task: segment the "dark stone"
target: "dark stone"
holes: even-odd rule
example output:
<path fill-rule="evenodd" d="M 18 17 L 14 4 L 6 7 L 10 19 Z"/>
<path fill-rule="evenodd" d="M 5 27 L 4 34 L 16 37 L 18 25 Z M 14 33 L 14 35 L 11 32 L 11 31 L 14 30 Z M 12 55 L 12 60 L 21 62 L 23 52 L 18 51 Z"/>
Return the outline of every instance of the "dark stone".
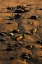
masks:
<path fill-rule="evenodd" d="M 4 33 L 0 32 L 0 36 L 4 36 Z"/>
<path fill-rule="evenodd" d="M 14 18 L 12 17 L 8 17 L 7 20 L 14 20 Z"/>
<path fill-rule="evenodd" d="M 22 43 L 18 42 L 20 43 L 15 44 L 16 47 L 18 47 L 22 45 Z"/>
<path fill-rule="evenodd" d="M 25 7 L 20 5 L 16 7 L 18 8 L 16 9 L 21 9 L 19 8 L 24 9 L 25 9 Z"/>
<path fill-rule="evenodd" d="M 22 53 L 21 57 L 24 59 L 30 59 L 31 57 L 31 55 L 26 53 Z"/>
<path fill-rule="evenodd" d="M 35 43 L 42 45 L 42 41 L 40 40 L 39 40 Z"/>
<path fill-rule="evenodd" d="M 23 13 L 25 11 L 21 9 L 17 9 L 13 12 L 16 13 Z"/>
<path fill-rule="evenodd" d="M 38 16 L 34 15 L 30 17 L 30 19 L 34 19 L 34 20 L 38 18 Z"/>
<path fill-rule="evenodd" d="M 6 41 L 6 39 L 5 38 L 1 38 L 0 41 Z"/>
<path fill-rule="evenodd" d="M 7 23 L 5 24 L 13 24 L 9 22 Z"/>
<path fill-rule="evenodd" d="M 31 6 L 31 4 L 27 4 L 27 6 Z"/>
<path fill-rule="evenodd" d="M 10 10 L 14 9 L 14 7 L 7 7 L 8 10 Z"/>
<path fill-rule="evenodd" d="M 41 10 L 42 10 L 42 8 L 38 9 Z"/>
<path fill-rule="evenodd" d="M 7 33 L 8 36 L 14 36 L 14 33 L 10 32 L 12 33 Z"/>
<path fill-rule="evenodd" d="M 13 30 L 12 33 L 18 33 L 20 31 L 18 30 Z"/>
<path fill-rule="evenodd" d="M 12 57 L 10 57 L 10 60 L 14 60 L 14 58 Z"/>
<path fill-rule="evenodd" d="M 16 19 L 21 18 L 21 16 L 22 15 L 18 14 L 13 17 Z"/>
<path fill-rule="evenodd" d="M 27 45 L 26 48 L 30 50 L 33 50 L 34 48 L 34 46 L 32 45 Z"/>

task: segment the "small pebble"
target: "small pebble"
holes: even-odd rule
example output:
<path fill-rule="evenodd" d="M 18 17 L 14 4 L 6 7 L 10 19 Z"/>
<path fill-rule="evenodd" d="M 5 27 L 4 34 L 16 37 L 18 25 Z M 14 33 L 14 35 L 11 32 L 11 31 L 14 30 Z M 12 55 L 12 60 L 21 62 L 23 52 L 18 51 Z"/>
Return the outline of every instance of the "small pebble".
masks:
<path fill-rule="evenodd" d="M 14 7 L 7 7 L 7 10 L 11 10 L 15 8 Z"/>
<path fill-rule="evenodd" d="M 37 15 L 33 15 L 29 18 L 32 19 L 36 20 L 38 17 Z"/>
<path fill-rule="evenodd" d="M 4 33 L 2 32 L 0 32 L 0 36 L 4 36 Z"/>
<path fill-rule="evenodd" d="M 14 58 L 12 57 L 10 57 L 10 60 L 14 60 Z"/>
<path fill-rule="evenodd" d="M 1 38 L 0 41 L 6 41 L 6 38 Z"/>
<path fill-rule="evenodd" d="M 42 45 L 42 41 L 40 40 L 39 40 L 35 43 Z"/>
<path fill-rule="evenodd" d="M 15 39 L 18 41 L 22 40 L 23 38 L 22 34 L 21 36 L 19 36 Z"/>
<path fill-rule="evenodd" d="M 8 36 L 14 36 L 14 33 L 8 33 Z"/>
<path fill-rule="evenodd" d="M 33 29 L 32 30 L 31 28 L 30 33 L 35 35 L 37 31 L 37 29 L 35 28 Z"/>
<path fill-rule="evenodd" d="M 34 46 L 32 45 L 27 45 L 26 48 L 30 50 L 33 50 L 34 48 Z"/>
<path fill-rule="evenodd" d="M 18 30 L 13 30 L 12 33 L 18 33 L 20 31 Z"/>
<path fill-rule="evenodd" d="M 12 17 L 8 17 L 7 20 L 14 20 L 14 18 Z"/>
<path fill-rule="evenodd" d="M 21 57 L 24 59 L 30 59 L 31 57 L 31 55 L 27 53 L 22 53 Z"/>
<path fill-rule="evenodd" d="M 14 17 L 15 19 L 22 18 L 20 14 L 16 14 Z"/>
<path fill-rule="evenodd" d="M 17 47 L 18 47 L 22 45 L 22 42 L 20 42 L 14 45 Z"/>
<path fill-rule="evenodd" d="M 42 10 L 42 8 L 38 9 L 41 10 Z"/>

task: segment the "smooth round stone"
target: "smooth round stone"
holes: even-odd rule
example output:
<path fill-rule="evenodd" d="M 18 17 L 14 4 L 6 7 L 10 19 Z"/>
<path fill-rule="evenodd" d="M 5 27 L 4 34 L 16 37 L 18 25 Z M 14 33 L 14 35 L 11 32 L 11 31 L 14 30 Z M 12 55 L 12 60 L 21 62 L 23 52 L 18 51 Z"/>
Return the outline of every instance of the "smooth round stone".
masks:
<path fill-rule="evenodd" d="M 21 57 L 24 59 L 30 59 L 31 57 L 31 55 L 26 53 L 22 53 Z"/>
<path fill-rule="evenodd" d="M 33 15 L 29 18 L 31 19 L 35 19 L 34 20 L 38 18 L 38 16 L 37 15 Z"/>

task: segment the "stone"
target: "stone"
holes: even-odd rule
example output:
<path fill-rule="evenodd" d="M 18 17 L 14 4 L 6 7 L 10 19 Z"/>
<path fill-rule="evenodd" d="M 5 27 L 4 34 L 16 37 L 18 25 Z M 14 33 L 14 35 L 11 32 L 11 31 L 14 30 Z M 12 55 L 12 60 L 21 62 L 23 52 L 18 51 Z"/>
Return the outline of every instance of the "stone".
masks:
<path fill-rule="evenodd" d="M 20 31 L 18 30 L 13 30 L 12 33 L 18 33 Z"/>
<path fill-rule="evenodd" d="M 8 17 L 7 20 L 14 20 L 14 18 L 12 17 Z"/>
<path fill-rule="evenodd" d="M 37 15 L 33 15 L 29 18 L 32 19 L 36 20 L 38 17 Z"/>
<path fill-rule="evenodd" d="M 42 41 L 40 40 L 39 40 L 35 43 L 42 45 Z"/>
<path fill-rule="evenodd" d="M 34 48 L 34 46 L 32 45 L 27 45 L 26 48 L 30 50 L 33 50 Z"/>
<path fill-rule="evenodd" d="M 1 38 L 0 41 L 6 41 L 6 38 Z"/>
<path fill-rule="evenodd" d="M 19 41 L 23 39 L 23 38 L 22 34 L 21 36 L 16 37 L 16 40 Z"/>
<path fill-rule="evenodd" d="M 17 19 L 22 18 L 20 14 L 16 14 L 14 17 L 14 19 Z"/>
<path fill-rule="evenodd" d="M 42 8 L 38 9 L 41 10 L 42 10 Z"/>
<path fill-rule="evenodd" d="M 35 35 L 37 31 L 37 29 L 35 28 L 33 29 L 32 30 L 31 28 L 30 33 Z"/>
<path fill-rule="evenodd" d="M 22 45 L 22 42 L 20 42 L 14 45 L 17 47 L 18 47 Z"/>
<path fill-rule="evenodd" d="M 21 57 L 24 59 L 30 59 L 31 57 L 31 55 L 27 53 L 22 53 Z"/>
<path fill-rule="evenodd" d="M 10 60 L 14 60 L 14 57 L 10 57 Z"/>
<path fill-rule="evenodd" d="M 14 36 L 14 33 L 11 32 L 11 33 L 6 34 L 9 36 Z"/>

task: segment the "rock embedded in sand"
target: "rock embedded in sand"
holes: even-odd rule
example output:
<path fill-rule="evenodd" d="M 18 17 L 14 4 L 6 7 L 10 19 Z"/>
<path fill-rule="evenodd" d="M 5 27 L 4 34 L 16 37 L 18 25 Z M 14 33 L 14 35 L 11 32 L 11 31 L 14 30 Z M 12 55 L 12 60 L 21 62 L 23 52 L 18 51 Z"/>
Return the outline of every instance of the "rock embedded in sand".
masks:
<path fill-rule="evenodd" d="M 37 31 L 37 29 L 35 28 L 33 29 L 32 30 L 31 28 L 30 33 L 35 35 L 35 34 Z"/>
<path fill-rule="evenodd" d="M 22 53 L 21 57 L 24 59 L 30 59 L 31 57 L 31 55 L 27 53 Z"/>
<path fill-rule="evenodd" d="M 42 10 L 42 8 L 38 9 L 41 10 Z"/>
<path fill-rule="evenodd" d="M 0 36 L 4 36 L 5 34 L 2 32 L 0 32 Z"/>
<path fill-rule="evenodd" d="M 10 60 L 14 60 L 14 57 L 10 57 Z"/>
<path fill-rule="evenodd" d="M 14 33 L 11 32 L 11 33 L 6 34 L 9 36 L 14 36 Z"/>
<path fill-rule="evenodd" d="M 22 42 L 20 42 L 14 45 L 17 47 L 18 47 L 22 45 Z"/>
<path fill-rule="evenodd" d="M 13 30 L 12 33 L 17 33 L 21 30 Z"/>
<path fill-rule="evenodd" d="M 14 18 L 12 17 L 8 17 L 7 20 L 14 20 Z"/>
<path fill-rule="evenodd" d="M 29 50 L 33 50 L 34 48 L 34 46 L 32 45 L 28 45 L 25 47 Z"/>
<path fill-rule="evenodd" d="M 20 14 L 16 14 L 14 17 L 14 19 L 17 19 L 22 18 Z"/>
<path fill-rule="evenodd" d="M 28 12 L 28 9 L 26 7 L 22 6 L 17 6 L 15 10 L 14 9 L 14 13 L 23 13 Z"/>
<path fill-rule="evenodd" d="M 39 40 L 35 43 L 42 45 L 42 41 L 40 40 Z"/>
<path fill-rule="evenodd" d="M 38 17 L 37 15 L 33 15 L 29 18 L 32 19 L 36 20 Z"/>
<path fill-rule="evenodd" d="M 16 37 L 17 42 L 18 41 L 22 40 L 24 36 L 23 35 L 19 35 L 21 36 Z"/>
<path fill-rule="evenodd" d="M 0 38 L 0 41 L 6 41 L 6 38 Z"/>
<path fill-rule="evenodd" d="M 11 10 L 15 8 L 14 7 L 7 7 L 7 10 Z"/>

